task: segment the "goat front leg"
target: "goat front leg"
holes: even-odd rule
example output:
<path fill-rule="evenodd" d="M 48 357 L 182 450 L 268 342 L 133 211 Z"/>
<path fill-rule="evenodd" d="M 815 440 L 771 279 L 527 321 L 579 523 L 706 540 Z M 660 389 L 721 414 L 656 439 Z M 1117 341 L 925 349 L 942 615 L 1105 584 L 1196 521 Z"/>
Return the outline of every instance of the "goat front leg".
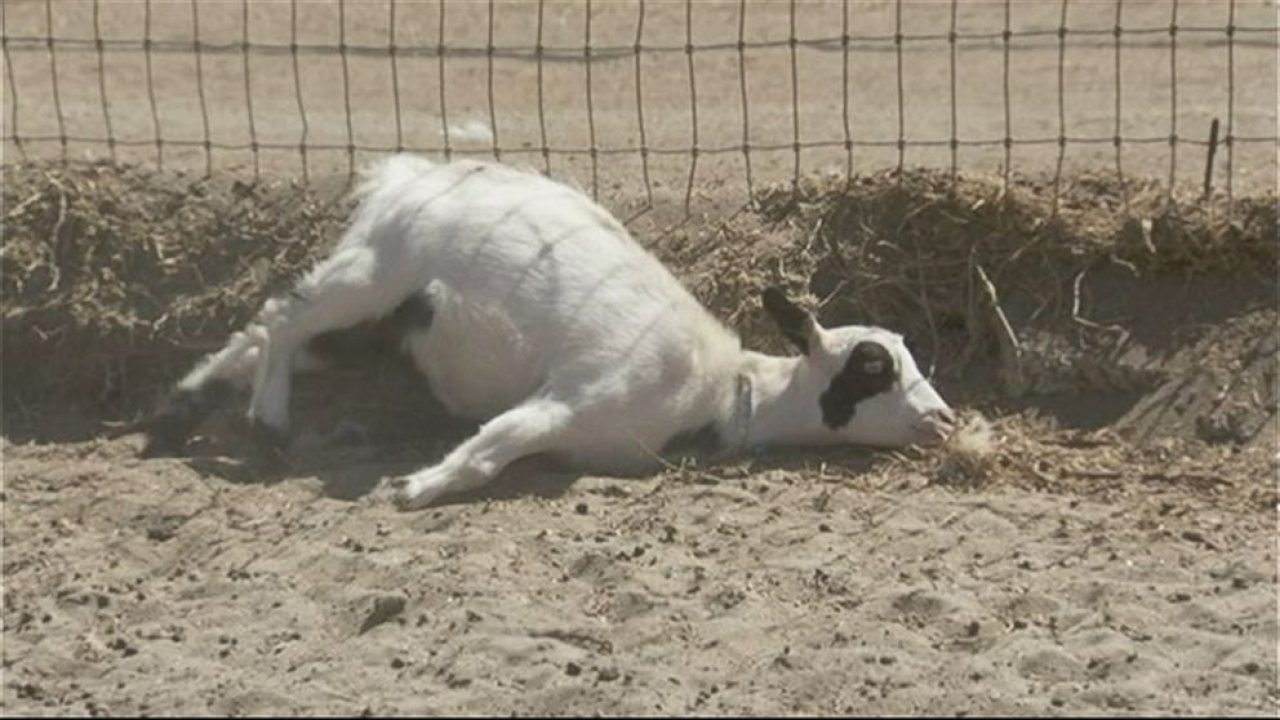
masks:
<path fill-rule="evenodd" d="M 478 488 L 489 482 L 508 465 L 517 459 L 555 449 L 564 437 L 572 422 L 575 413 L 560 401 L 537 397 L 499 415 L 481 426 L 477 433 L 452 451 L 437 465 L 406 476 L 390 480 L 389 484 L 395 491 L 394 502 L 402 510 L 422 509 L 441 496 Z"/>

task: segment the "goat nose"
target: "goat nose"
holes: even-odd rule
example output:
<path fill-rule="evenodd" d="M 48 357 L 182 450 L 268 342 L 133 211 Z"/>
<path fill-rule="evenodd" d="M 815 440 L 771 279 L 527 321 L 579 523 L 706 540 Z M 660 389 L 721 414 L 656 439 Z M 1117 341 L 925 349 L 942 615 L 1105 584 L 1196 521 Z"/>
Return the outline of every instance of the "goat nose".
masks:
<path fill-rule="evenodd" d="M 941 441 L 947 439 L 956 429 L 956 414 L 946 406 L 929 410 L 925 415 L 924 426 Z"/>
<path fill-rule="evenodd" d="M 921 420 L 914 428 L 921 438 L 918 442 L 925 445 L 937 445 L 945 442 L 955 430 L 955 414 L 948 408 L 944 406 L 931 409 L 924 413 Z"/>

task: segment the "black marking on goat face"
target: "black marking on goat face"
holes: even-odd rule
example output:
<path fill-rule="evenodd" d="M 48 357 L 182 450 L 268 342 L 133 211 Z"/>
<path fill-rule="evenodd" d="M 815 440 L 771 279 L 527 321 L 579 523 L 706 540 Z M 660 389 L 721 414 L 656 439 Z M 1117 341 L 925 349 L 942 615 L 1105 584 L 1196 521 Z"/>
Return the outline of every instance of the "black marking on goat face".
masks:
<path fill-rule="evenodd" d="M 863 341 L 854 346 L 840 372 L 834 377 L 826 390 L 819 398 L 824 424 L 834 430 L 847 425 L 854 415 L 858 404 L 864 400 L 889 390 L 897 380 L 897 371 L 892 354 L 883 344 L 871 341 Z"/>
<path fill-rule="evenodd" d="M 233 388 L 229 380 L 215 379 L 194 390 L 176 388 L 167 395 L 153 414 L 145 423 L 146 443 L 141 453 L 142 457 L 163 457 L 177 454 L 198 425 L 233 394 Z"/>
<path fill-rule="evenodd" d="M 778 326 L 784 336 L 800 349 L 806 356 L 809 352 L 808 333 L 810 318 L 809 314 L 791 302 L 779 288 L 772 286 L 765 289 L 762 294 L 762 302 L 766 311 Z"/>

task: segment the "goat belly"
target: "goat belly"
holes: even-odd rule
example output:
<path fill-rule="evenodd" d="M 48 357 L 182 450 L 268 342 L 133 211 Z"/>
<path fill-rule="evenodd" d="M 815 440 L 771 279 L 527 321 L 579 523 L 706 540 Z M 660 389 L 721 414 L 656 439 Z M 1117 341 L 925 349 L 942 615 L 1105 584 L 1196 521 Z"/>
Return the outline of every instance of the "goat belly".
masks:
<path fill-rule="evenodd" d="M 427 288 L 433 312 L 431 326 L 407 332 L 403 345 L 418 370 L 427 378 L 433 392 L 451 413 L 460 417 L 478 420 L 488 419 L 524 400 L 541 385 L 543 375 L 522 335 L 502 308 L 468 302 L 437 281 Z"/>

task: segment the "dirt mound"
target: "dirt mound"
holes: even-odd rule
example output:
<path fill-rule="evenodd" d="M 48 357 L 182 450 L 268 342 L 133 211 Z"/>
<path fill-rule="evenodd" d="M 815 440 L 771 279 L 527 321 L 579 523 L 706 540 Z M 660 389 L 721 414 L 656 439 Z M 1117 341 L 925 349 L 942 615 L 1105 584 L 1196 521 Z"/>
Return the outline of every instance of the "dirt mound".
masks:
<path fill-rule="evenodd" d="M 4 398 L 28 404 L 50 399 L 93 398 L 103 410 L 118 413 L 130 406 L 194 355 L 217 347 L 230 329 L 246 322 L 270 293 L 286 288 L 290 279 L 309 266 L 319 249 L 337 234 L 346 210 L 318 192 L 279 181 L 250 185 L 221 178 L 203 179 L 102 163 L 66 165 L 28 164 L 5 167 L 3 197 L 5 225 L 0 267 L 4 282 Z"/>
<path fill-rule="evenodd" d="M 1055 214 L 1052 185 L 1028 182 L 1008 189 L 980 178 L 963 178 L 954 186 L 944 174 L 925 171 L 861 178 L 852 185 L 812 179 L 799 187 L 777 186 L 763 194 L 757 213 L 738 215 L 705 238 L 681 237 L 668 244 L 673 266 L 683 267 L 694 292 L 760 345 L 781 349 L 754 303 L 758 289 L 779 282 L 808 297 L 827 323 L 873 323 L 893 327 L 914 340 L 922 366 L 937 370 L 950 398 L 1002 413 L 1032 408 L 1077 428 L 1120 427 L 1142 440 L 1171 434 L 1219 442 L 1228 436 L 1211 429 L 1222 422 L 1208 417 L 1232 406 L 1233 441 L 1259 440 L 1276 411 L 1275 366 L 1266 360 L 1241 364 L 1241 358 L 1264 358 L 1276 342 L 1277 277 L 1276 204 L 1271 196 L 1239 199 L 1230 212 L 1222 197 L 1210 203 L 1169 198 L 1160 186 L 1082 177 L 1062 185 Z M 1189 413 L 1175 417 L 1134 410 L 1145 397 L 1176 397 Z M 1213 402 L 1188 396 L 1214 386 Z"/>
<path fill-rule="evenodd" d="M 1173 434 L 1213 442 L 1256 443 L 1275 416 L 1276 304 L 1276 206 L 1273 197 L 1239 198 L 1229 213 L 1224 202 L 1175 201 L 1157 187 L 1081 176 L 1058 187 L 1030 182 L 1004 189 L 994 181 L 918 171 L 859 178 L 851 184 L 814 178 L 765 190 L 757 204 L 708 229 L 689 226 L 658 234 L 651 244 L 705 303 L 758 347 L 782 349 L 771 326 L 758 309 L 758 289 L 777 282 L 808 298 L 827 323 L 872 322 L 897 328 L 915 340 L 919 360 L 959 403 L 1001 413 L 1033 408 L 1075 428 L 1119 427 L 1144 440 Z M 267 296 L 283 291 L 338 236 L 350 207 L 338 186 L 305 188 L 279 181 L 251 185 L 219 178 L 202 179 L 105 164 L 35 165 L 6 167 L 3 263 L 5 397 L 23 406 L 74 398 L 113 418 L 135 413 L 199 355 L 218 346 L 230 330 L 248 321 Z M 1156 411 L 1171 404 L 1183 412 Z"/>

